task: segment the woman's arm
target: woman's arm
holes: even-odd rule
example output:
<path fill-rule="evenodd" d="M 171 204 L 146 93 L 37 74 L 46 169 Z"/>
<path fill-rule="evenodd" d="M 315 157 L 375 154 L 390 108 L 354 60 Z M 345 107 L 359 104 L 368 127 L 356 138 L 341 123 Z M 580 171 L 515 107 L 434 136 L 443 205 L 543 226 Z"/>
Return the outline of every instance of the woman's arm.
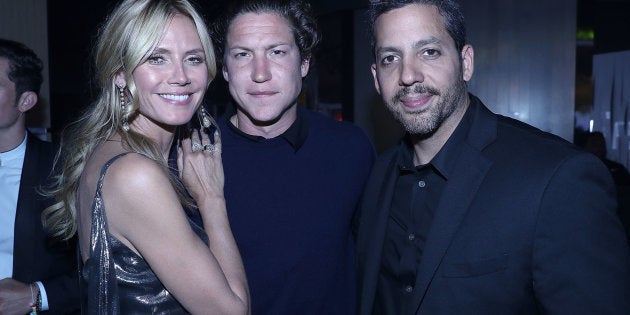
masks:
<path fill-rule="evenodd" d="M 187 186 L 194 188 L 191 193 L 198 201 L 210 242 L 208 247 L 194 232 L 190 226 L 176 194 L 163 170 L 154 162 L 140 155 L 133 154 L 125 156 L 111 166 L 103 186 L 104 199 L 110 232 L 145 259 L 168 290 L 189 312 L 196 314 L 245 314 L 249 312 L 249 297 L 244 269 L 229 227 L 222 192 L 222 183 L 216 183 L 217 177 L 210 177 L 213 169 L 221 167 L 220 161 L 199 152 L 189 152 L 188 158 L 182 159 L 184 169 L 195 169 L 184 177 Z"/>
<path fill-rule="evenodd" d="M 202 145 L 210 145 L 210 139 L 205 133 L 201 132 L 201 138 L 197 132 L 193 132 L 191 138 L 184 139 L 181 146 L 178 150 L 178 169 L 181 177 L 188 191 L 197 203 L 204 223 L 204 228 L 209 238 L 209 246 L 222 269 L 230 286 L 234 292 L 245 304 L 249 306 L 249 293 L 243 263 L 231 230 L 228 220 L 224 195 L 224 175 L 221 156 L 222 145 L 219 135 L 215 130 L 212 151 L 199 150 L 195 152 L 192 151 L 192 143 L 196 142 Z"/>

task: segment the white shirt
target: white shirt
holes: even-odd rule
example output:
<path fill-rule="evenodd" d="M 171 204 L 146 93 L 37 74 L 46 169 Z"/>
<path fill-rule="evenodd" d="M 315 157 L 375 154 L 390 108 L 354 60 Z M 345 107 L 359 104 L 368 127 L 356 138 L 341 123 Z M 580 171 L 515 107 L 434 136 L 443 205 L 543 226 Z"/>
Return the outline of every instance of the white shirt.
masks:
<path fill-rule="evenodd" d="M 26 148 L 26 135 L 21 144 L 9 151 L 5 152 L 0 152 L 0 228 L 0 267 L 0 279 L 12 277 L 13 265 L 14 228 L 21 175 Z"/>
<path fill-rule="evenodd" d="M 4 152 L 0 152 L 0 279 L 8 278 L 12 278 L 13 268 L 14 230 L 20 182 L 26 149 L 27 136 L 26 132 L 24 139 L 20 145 L 10 151 Z M 46 292 L 41 282 L 37 281 L 42 297 L 42 310 L 48 310 L 48 304 Z"/>

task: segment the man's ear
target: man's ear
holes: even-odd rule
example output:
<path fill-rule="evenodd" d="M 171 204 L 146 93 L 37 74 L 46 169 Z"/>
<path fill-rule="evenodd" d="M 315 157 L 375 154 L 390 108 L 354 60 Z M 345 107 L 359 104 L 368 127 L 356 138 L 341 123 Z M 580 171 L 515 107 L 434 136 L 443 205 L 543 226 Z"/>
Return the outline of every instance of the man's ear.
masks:
<path fill-rule="evenodd" d="M 228 73 L 226 65 L 223 65 L 222 67 L 222 71 L 223 77 L 226 82 L 229 82 L 229 73 Z"/>
<path fill-rule="evenodd" d="M 302 78 L 305 78 L 308 73 L 310 65 L 310 57 L 302 60 L 300 68 Z"/>
<path fill-rule="evenodd" d="M 127 83 L 125 78 L 126 76 L 124 71 L 121 71 L 117 73 L 114 78 L 116 86 L 120 88 L 123 88 L 127 86 Z"/>
<path fill-rule="evenodd" d="M 472 77 L 474 70 L 474 51 L 472 46 L 470 45 L 465 45 L 462 50 L 461 56 L 462 58 L 462 70 L 463 80 L 465 81 L 469 81 Z"/>
<path fill-rule="evenodd" d="M 25 113 L 35 106 L 38 100 L 38 97 L 36 93 L 32 91 L 27 91 L 22 93 L 18 101 L 17 106 L 19 111 L 23 113 Z"/>
<path fill-rule="evenodd" d="M 375 88 L 378 94 L 380 95 L 380 88 L 378 80 L 377 72 L 376 68 L 376 64 L 372 64 L 371 66 L 371 70 L 373 77 Z"/>

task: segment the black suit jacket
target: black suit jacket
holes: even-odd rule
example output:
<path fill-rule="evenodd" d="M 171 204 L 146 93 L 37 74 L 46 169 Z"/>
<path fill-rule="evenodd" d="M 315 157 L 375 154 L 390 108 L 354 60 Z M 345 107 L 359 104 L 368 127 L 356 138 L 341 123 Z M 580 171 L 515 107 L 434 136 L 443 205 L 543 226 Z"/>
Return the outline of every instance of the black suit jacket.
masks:
<path fill-rule="evenodd" d="M 30 133 L 28 137 L 19 190 L 15 222 L 13 264 L 13 279 L 26 283 L 41 281 L 45 287 L 51 314 L 63 314 L 78 310 L 79 304 L 78 280 L 76 250 L 76 241 L 62 242 L 51 239 L 43 229 L 41 221 L 41 213 L 52 201 L 41 196 L 37 191 L 37 187 L 45 183 L 51 171 L 55 153 L 55 147 L 52 143 L 41 141 Z"/>
<path fill-rule="evenodd" d="M 426 241 L 413 292 L 417 305 L 417 314 L 628 314 L 630 310 L 630 255 L 623 229 L 617 216 L 614 185 L 604 165 L 593 155 L 580 151 L 564 140 L 512 119 L 493 114 L 472 94 L 469 114 L 473 115 L 472 125 L 460 153 L 455 159 L 455 175 L 448 179 Z M 358 227 L 357 244 L 359 263 L 360 315 L 371 314 L 373 305 L 389 211 L 397 177 L 396 148 L 381 155 L 375 164 L 365 192 Z"/>

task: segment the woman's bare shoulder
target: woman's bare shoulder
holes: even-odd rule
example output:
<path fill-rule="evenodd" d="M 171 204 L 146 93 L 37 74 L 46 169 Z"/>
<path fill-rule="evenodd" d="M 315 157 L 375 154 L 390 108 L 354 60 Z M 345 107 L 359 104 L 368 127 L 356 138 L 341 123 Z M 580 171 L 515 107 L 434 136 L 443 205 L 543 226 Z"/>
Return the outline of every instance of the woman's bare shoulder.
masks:
<path fill-rule="evenodd" d="M 165 184 L 170 187 L 168 176 L 163 167 L 153 160 L 141 154 L 135 153 L 129 153 L 119 157 L 110 165 L 104 180 L 113 186 L 115 190 L 119 190 L 114 187 L 122 188 L 120 192 L 123 193 L 132 189 L 137 191 L 141 191 L 147 189 L 159 188 Z"/>
<path fill-rule="evenodd" d="M 161 211 L 182 206 L 165 169 L 155 161 L 143 155 L 135 153 L 130 153 L 120 157 L 111 164 L 103 180 L 103 196 L 111 204 L 117 206 L 115 211 L 131 216 L 143 217 L 153 215 Z"/>
<path fill-rule="evenodd" d="M 131 153 L 120 157 L 110 165 L 103 182 L 103 197 L 106 205 L 111 232 L 124 242 L 128 241 L 134 248 L 137 242 L 141 242 L 145 235 L 152 235 L 154 228 L 174 224 L 181 228 L 186 223 L 184 212 L 176 210 L 181 208 L 181 204 L 176 192 L 172 185 L 164 168 L 155 161 L 141 154 Z"/>

